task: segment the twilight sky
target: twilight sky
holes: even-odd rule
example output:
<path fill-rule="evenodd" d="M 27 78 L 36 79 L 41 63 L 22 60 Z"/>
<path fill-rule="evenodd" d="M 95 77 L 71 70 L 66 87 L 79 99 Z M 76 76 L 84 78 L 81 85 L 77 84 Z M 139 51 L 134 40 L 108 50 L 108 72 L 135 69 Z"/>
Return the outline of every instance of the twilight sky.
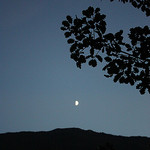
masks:
<path fill-rule="evenodd" d="M 72 16 L 80 15 L 82 10 L 88 8 L 88 6 L 100 7 L 102 13 L 106 14 L 107 28 L 107 32 L 116 32 L 123 28 L 125 37 L 131 27 L 150 25 L 150 17 L 145 17 L 145 14 L 134 8 L 129 4 L 124 4 L 117 2 L 110 3 L 109 1 L 94 0 L 0 0 L 0 83 L 0 133 L 24 131 L 47 131 L 58 128 L 78 127 L 84 129 L 90 129 L 99 132 L 103 132 L 117 135 L 134 136 L 150 136 L 150 94 L 141 95 L 136 88 L 129 85 L 122 85 L 104 77 L 100 63 L 97 68 L 92 68 L 85 64 L 81 70 L 77 68 L 74 61 L 70 59 L 69 47 L 60 28 L 62 22 L 68 14 Z M 79 101 L 79 106 L 74 106 L 75 99 Z"/>

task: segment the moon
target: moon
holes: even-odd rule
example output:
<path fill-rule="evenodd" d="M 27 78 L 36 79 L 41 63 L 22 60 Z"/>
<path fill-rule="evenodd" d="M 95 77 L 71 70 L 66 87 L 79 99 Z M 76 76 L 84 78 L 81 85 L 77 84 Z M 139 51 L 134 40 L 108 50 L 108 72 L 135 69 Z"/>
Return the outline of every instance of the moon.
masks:
<path fill-rule="evenodd" d="M 78 106 L 79 105 L 79 101 L 76 100 L 75 102 L 75 106 Z"/>

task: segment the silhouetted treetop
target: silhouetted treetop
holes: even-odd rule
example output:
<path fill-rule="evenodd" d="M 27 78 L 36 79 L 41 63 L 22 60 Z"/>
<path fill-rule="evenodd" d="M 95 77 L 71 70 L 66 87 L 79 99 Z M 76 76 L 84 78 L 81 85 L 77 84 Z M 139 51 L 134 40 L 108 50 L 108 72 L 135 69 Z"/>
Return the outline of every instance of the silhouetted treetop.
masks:
<path fill-rule="evenodd" d="M 146 16 L 150 16 L 150 0 L 117 0 L 123 2 L 123 3 L 127 3 L 127 2 L 131 3 L 134 7 L 140 9 L 147 14 L 146 15 Z M 115 0 L 110 0 L 112 2 Z"/>
<path fill-rule="evenodd" d="M 150 16 L 150 0 L 117 0 L 122 2 L 125 3 L 130 2 L 134 7 L 140 9 L 147 14 L 146 15 L 146 16 Z M 112 2 L 115 0 L 110 0 Z"/>
<path fill-rule="evenodd" d="M 77 67 L 81 68 L 82 64 L 88 62 L 89 66 L 96 67 L 98 62 L 104 62 L 105 65 L 102 70 L 108 72 L 104 76 L 108 78 L 113 77 L 114 82 L 118 82 L 132 85 L 136 84 L 136 88 L 141 92 L 139 93 L 144 94 L 146 89 L 150 94 L 150 30 L 148 26 L 131 28 L 128 35 L 130 42 L 128 43 L 124 42 L 122 34 L 123 34 L 123 30 L 121 30 L 116 33 L 106 33 L 106 22 L 105 20 L 106 16 L 100 12 L 100 8 L 95 9 L 91 6 L 87 9 L 82 11 L 83 17 L 79 18 L 76 15 L 75 19 L 68 15 L 62 23 L 61 29 L 65 32 L 64 34 L 67 39 L 68 44 L 70 44 L 70 49 L 71 57 L 76 63 Z"/>

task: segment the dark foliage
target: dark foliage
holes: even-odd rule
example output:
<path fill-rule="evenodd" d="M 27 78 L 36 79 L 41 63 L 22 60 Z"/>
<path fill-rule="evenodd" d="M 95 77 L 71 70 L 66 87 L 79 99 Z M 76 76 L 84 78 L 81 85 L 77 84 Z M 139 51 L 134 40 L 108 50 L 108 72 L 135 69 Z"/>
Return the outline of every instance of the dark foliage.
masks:
<path fill-rule="evenodd" d="M 120 1 L 124 3 L 129 2 L 134 6 L 134 7 L 142 10 L 142 11 L 146 13 L 146 16 L 150 16 L 150 0 L 117 0 Z M 110 0 L 111 2 L 115 0 Z"/>
<path fill-rule="evenodd" d="M 150 30 L 148 26 L 131 28 L 128 35 L 131 42 L 127 43 L 123 42 L 123 30 L 121 30 L 116 33 L 110 33 L 106 34 L 106 22 L 105 20 L 106 16 L 100 12 L 100 8 L 95 9 L 90 6 L 87 10 L 83 10 L 82 13 L 83 17 L 79 18 L 77 16 L 73 19 L 71 16 L 67 16 L 65 21 L 62 22 L 63 26 L 61 28 L 65 33 L 65 37 L 68 38 L 68 44 L 71 44 L 70 49 L 71 54 L 71 58 L 76 62 L 77 67 L 81 68 L 81 64 L 88 62 L 89 66 L 96 67 L 98 63 L 97 62 L 101 63 L 105 60 L 105 65 L 102 70 L 108 73 L 104 76 L 108 78 L 113 77 L 114 82 L 129 84 L 132 86 L 136 83 L 136 88 L 141 92 L 139 93 L 144 94 L 147 89 L 150 94 Z M 141 5 L 145 5 L 149 6 L 149 2 L 144 1 Z M 148 13 L 149 9 L 144 10 Z M 128 2 L 125 0 L 121 2 Z"/>

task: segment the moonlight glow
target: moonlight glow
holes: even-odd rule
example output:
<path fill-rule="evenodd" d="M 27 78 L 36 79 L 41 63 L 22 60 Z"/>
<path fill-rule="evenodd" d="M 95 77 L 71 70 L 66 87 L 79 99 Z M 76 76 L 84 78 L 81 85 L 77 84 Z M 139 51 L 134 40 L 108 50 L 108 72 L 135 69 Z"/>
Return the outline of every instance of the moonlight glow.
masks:
<path fill-rule="evenodd" d="M 75 101 L 75 106 L 78 106 L 79 105 L 79 101 Z"/>

